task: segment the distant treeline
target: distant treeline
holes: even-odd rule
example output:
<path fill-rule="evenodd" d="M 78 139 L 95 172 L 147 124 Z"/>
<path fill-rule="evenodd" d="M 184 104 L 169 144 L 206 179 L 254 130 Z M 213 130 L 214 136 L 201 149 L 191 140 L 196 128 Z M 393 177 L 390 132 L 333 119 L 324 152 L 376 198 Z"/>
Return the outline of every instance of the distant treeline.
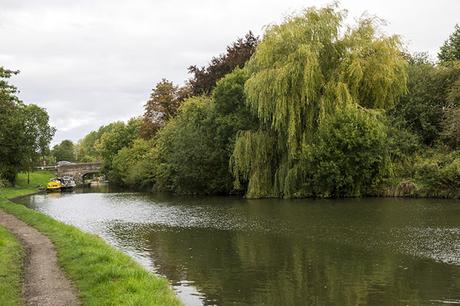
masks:
<path fill-rule="evenodd" d="M 458 26 L 441 48 L 436 63 L 425 54 L 407 54 L 398 36 L 387 36 L 380 31 L 378 19 L 365 17 L 352 26 L 344 25 L 345 12 L 334 5 L 318 9 L 311 8 L 288 18 L 283 23 L 268 26 L 261 40 L 251 33 L 227 47 L 226 53 L 212 59 L 207 67 L 188 67 L 192 77 L 181 87 L 165 79 L 156 84 L 145 106 L 145 115 L 128 121 L 112 123 L 88 134 L 76 144 L 66 141 L 54 147 L 53 152 L 56 159 L 87 161 L 102 160 L 106 174 L 112 182 L 131 187 L 191 194 L 241 194 L 251 197 L 345 197 L 370 195 L 460 197 L 460 30 Z"/>

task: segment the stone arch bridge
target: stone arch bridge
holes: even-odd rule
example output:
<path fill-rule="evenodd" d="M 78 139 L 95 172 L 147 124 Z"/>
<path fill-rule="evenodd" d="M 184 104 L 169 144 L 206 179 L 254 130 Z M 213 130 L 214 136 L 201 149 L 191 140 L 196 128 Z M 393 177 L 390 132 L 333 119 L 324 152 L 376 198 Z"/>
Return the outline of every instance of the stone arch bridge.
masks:
<path fill-rule="evenodd" d="M 85 175 L 92 173 L 99 173 L 102 167 L 102 163 L 98 162 L 92 163 L 79 163 L 63 164 L 56 167 L 56 172 L 58 176 L 72 176 L 77 184 L 81 184 Z"/>

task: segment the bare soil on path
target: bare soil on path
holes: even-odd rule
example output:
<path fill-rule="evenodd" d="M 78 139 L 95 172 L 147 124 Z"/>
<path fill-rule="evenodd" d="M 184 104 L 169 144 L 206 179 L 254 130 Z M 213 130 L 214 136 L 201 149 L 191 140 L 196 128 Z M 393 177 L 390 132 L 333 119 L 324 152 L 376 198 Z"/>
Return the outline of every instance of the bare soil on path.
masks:
<path fill-rule="evenodd" d="M 77 292 L 69 280 L 58 266 L 57 258 L 55 249 L 49 238 L 17 218 L 5 212 L 0 209 L 0 224 L 6 228 L 12 233 L 21 241 L 26 253 L 26 257 L 24 263 L 23 299 L 26 305 L 55 306 L 62 305 L 71 306 L 80 304 L 78 298 Z"/>

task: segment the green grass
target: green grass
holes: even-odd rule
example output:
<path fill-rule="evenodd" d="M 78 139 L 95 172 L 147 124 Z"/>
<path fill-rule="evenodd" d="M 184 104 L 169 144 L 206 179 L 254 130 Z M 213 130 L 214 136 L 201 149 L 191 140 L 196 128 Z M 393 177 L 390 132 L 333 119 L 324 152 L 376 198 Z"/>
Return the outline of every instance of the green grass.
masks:
<path fill-rule="evenodd" d="M 37 191 L 40 187 L 44 188 L 50 179 L 56 175 L 52 172 L 46 171 L 39 171 L 35 172 L 30 172 L 30 184 L 27 183 L 27 173 L 19 173 L 16 180 L 16 186 L 12 187 L 0 188 L 0 198 L 12 198 L 23 195 L 32 193 Z"/>
<path fill-rule="evenodd" d="M 18 240 L 4 228 L 0 226 L 0 289 L 1 305 L 8 306 L 21 305 L 21 300 L 22 262 L 24 254 L 24 250 Z"/>
<path fill-rule="evenodd" d="M 167 280 L 145 270 L 128 256 L 108 245 L 99 237 L 85 233 L 72 226 L 61 223 L 45 215 L 18 204 L 13 203 L 7 200 L 5 194 L 16 196 L 22 195 L 32 192 L 29 185 L 22 188 L 18 187 L 12 192 L 8 190 L 4 193 L 0 190 L 0 209 L 14 215 L 28 224 L 34 227 L 50 238 L 56 249 L 60 265 L 79 291 L 80 299 L 84 305 L 177 305 L 181 304 L 170 287 Z M 40 174 L 35 182 L 40 178 L 44 178 Z"/>

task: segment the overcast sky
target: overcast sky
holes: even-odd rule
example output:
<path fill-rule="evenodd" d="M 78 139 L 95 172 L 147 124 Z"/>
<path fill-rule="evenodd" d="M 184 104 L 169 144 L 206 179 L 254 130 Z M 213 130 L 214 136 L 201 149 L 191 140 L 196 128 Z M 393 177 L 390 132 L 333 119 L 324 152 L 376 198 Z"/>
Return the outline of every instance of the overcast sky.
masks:
<path fill-rule="evenodd" d="M 315 0 L 155 0 L 147 1 L 81 0 L 75 1 L 57 0 L 31 1 L 11 0 L 0 0 L 0 66 L 22 72 L 11 80 L 21 91 L 20 96 L 26 103 L 35 103 L 48 110 L 52 123 L 58 130 L 53 143 L 68 139 L 76 141 L 90 131 L 115 120 L 124 120 L 143 114 L 143 106 L 154 84 L 163 78 L 182 84 L 188 77 L 186 68 L 193 64 L 204 65 L 214 56 L 224 52 L 227 45 L 250 30 L 259 35 L 263 33 L 263 27 L 268 24 L 280 22 L 284 16 L 306 7 L 323 5 L 332 2 Z M 385 32 L 400 34 L 409 51 L 428 51 L 434 58 L 439 48 L 460 21 L 460 0 L 389 0 L 381 1 L 343 0 L 340 7 L 348 10 L 350 24 L 364 12 L 387 20 Z"/>

